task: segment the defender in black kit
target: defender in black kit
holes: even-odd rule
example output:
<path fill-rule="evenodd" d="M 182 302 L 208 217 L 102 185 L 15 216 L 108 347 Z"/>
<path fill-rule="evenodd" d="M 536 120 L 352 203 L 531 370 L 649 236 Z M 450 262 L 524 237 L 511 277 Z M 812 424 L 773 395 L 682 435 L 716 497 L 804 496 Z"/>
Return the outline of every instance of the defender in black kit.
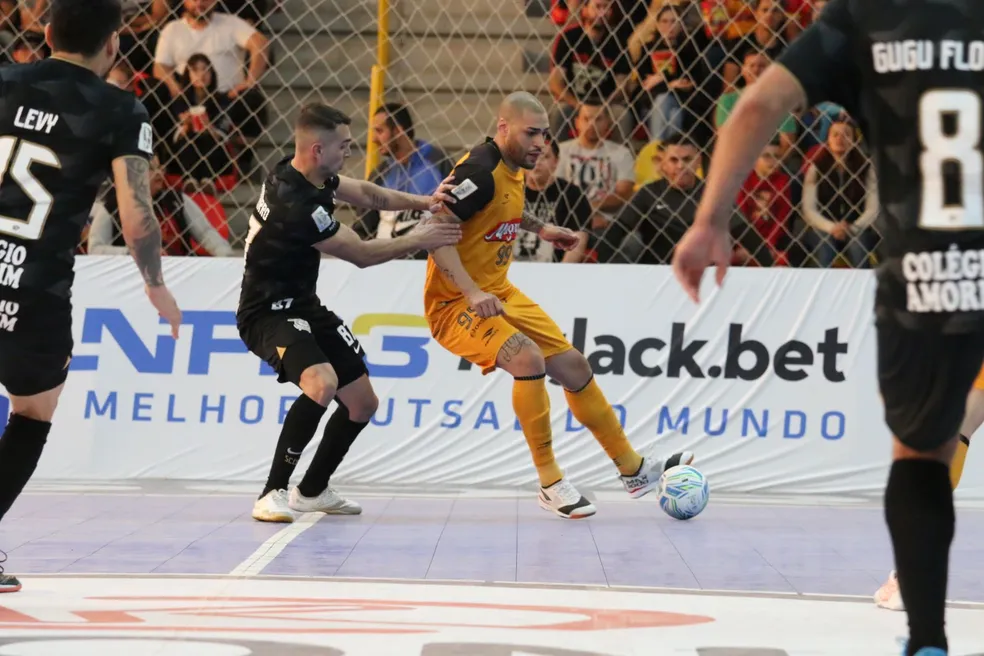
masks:
<path fill-rule="evenodd" d="M 412 195 L 339 175 L 352 143 L 348 116 L 330 107 L 318 104 L 303 107 L 295 126 L 295 153 L 279 162 L 265 180 L 250 220 L 246 241 L 245 268 L 237 317 L 238 328 L 247 347 L 279 372 L 279 382 L 296 384 L 304 393 L 295 401 L 285 418 L 267 483 L 254 506 L 253 517 L 259 521 L 292 522 L 298 512 L 360 514 L 360 505 L 337 494 L 328 482 L 359 433 L 366 427 L 379 403 L 368 377 L 364 350 L 342 319 L 322 305 L 316 290 L 322 252 L 366 268 L 419 251 L 459 242 L 460 227 L 424 221 L 406 235 L 392 239 L 361 240 L 352 229 L 335 219 L 335 200 L 375 210 L 439 210 L 444 202 L 451 202 L 449 177 L 429 196 Z M 339 405 L 326 424 L 324 436 L 302 481 L 288 493 L 287 486 L 301 454 L 313 437 L 327 407 L 333 400 Z"/>
<path fill-rule="evenodd" d="M 50 22 L 44 31 L 53 56 L 44 61 L 0 68 L 0 382 L 10 395 L 11 415 L 0 440 L 0 519 L 5 515 L 37 468 L 67 374 L 73 349 L 71 291 L 74 279 L 74 254 L 101 184 L 111 172 L 116 188 L 124 237 L 144 280 L 150 302 L 169 323 L 176 338 L 182 315 L 163 280 L 161 260 L 161 236 L 149 189 L 149 161 L 153 154 L 153 134 L 147 112 L 135 96 L 103 81 L 118 55 L 122 11 L 120 0 L 50 0 Z M 14 576 L 0 574 L 0 592 L 17 591 L 22 586 Z"/>

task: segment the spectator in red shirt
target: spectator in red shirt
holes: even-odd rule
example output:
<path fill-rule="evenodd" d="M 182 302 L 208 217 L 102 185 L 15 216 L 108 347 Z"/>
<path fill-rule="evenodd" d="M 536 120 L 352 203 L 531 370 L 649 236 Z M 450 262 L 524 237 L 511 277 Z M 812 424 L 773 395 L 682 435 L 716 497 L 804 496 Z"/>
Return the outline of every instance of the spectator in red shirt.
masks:
<path fill-rule="evenodd" d="M 824 6 L 827 4 L 827 0 L 785 0 L 788 17 L 786 29 L 786 35 L 787 41 L 791 41 L 816 20 Z"/>
<path fill-rule="evenodd" d="M 778 262 L 784 261 L 783 252 L 789 242 L 789 232 L 787 224 L 792 210 L 790 176 L 783 172 L 779 165 L 781 160 L 781 151 L 778 140 L 773 140 L 763 151 L 758 158 L 754 169 L 744 183 L 738 197 L 738 207 L 745 218 L 768 245 L 773 254 L 773 258 Z"/>

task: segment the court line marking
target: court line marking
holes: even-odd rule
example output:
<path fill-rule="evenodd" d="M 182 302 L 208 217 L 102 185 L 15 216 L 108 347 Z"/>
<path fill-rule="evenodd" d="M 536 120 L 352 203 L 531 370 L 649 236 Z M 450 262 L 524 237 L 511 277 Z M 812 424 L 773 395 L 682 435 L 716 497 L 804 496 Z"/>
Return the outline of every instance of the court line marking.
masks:
<path fill-rule="evenodd" d="M 229 573 L 229 576 L 255 576 L 259 574 L 296 538 L 326 516 L 324 513 L 306 513 L 267 540 L 248 557 Z"/>
<path fill-rule="evenodd" d="M 755 598 L 783 600 L 856 603 L 874 606 L 871 595 L 863 595 L 736 590 L 651 587 L 618 585 L 606 586 L 591 584 L 451 579 L 420 579 L 380 577 L 360 577 L 265 575 L 253 575 L 254 581 L 274 581 L 306 583 L 368 584 L 489 588 L 506 588 L 540 590 L 573 590 L 590 592 L 658 595 L 745 598 Z M 19 575 L 20 580 L 41 579 L 119 579 L 132 581 L 149 579 L 226 580 L 232 578 L 233 574 L 165 573 L 151 573 L 143 574 L 106 572 L 102 573 L 40 573 Z M 959 600 L 947 600 L 947 608 L 984 611 L 984 602 Z"/>
<path fill-rule="evenodd" d="M 111 483 L 59 483 L 44 480 L 29 484 L 22 496 L 117 496 L 172 497 L 201 496 L 231 498 L 239 498 L 253 494 L 238 483 L 231 482 L 227 488 L 221 483 L 191 482 L 188 487 L 176 486 L 169 490 L 162 490 L 155 480 L 149 485 L 135 490 L 134 486 L 114 488 Z M 882 509 L 883 502 L 880 496 L 835 496 L 827 494 L 779 495 L 728 492 L 718 494 L 714 499 L 714 505 L 749 507 L 808 507 L 815 508 Z M 464 488 L 438 491 L 426 489 L 404 488 L 365 488 L 357 484 L 343 485 L 339 488 L 355 495 L 378 499 L 397 498 L 458 499 L 491 499 L 508 500 L 530 498 L 530 492 L 524 487 L 486 488 Z M 624 493 L 609 488 L 585 489 L 581 490 L 595 501 L 607 504 L 639 504 L 638 500 L 625 499 Z M 977 511 L 984 510 L 984 498 L 955 499 L 954 504 L 958 510 Z"/>

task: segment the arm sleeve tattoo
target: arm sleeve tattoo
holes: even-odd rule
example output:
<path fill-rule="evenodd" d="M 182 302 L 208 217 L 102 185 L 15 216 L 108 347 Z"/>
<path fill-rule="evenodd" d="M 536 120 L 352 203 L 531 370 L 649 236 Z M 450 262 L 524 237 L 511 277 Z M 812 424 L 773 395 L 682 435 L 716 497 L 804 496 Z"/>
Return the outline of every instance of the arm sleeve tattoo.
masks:
<path fill-rule="evenodd" d="M 149 185 L 149 163 L 141 158 L 132 157 L 126 159 L 126 171 L 127 181 L 135 206 L 142 217 L 139 228 L 135 230 L 138 234 L 129 245 L 133 257 L 148 287 L 164 285 L 161 258 L 161 233 L 159 224 L 154 211 Z"/>
<path fill-rule="evenodd" d="M 545 224 L 534 216 L 532 212 L 527 207 L 523 212 L 520 227 L 524 230 L 534 233 L 538 233 L 541 231 Z"/>

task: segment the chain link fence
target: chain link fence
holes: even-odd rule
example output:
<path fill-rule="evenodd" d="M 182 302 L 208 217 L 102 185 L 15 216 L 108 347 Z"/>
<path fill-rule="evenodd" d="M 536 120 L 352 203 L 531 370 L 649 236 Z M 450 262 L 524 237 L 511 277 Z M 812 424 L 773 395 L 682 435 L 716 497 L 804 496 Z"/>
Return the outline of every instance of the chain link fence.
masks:
<path fill-rule="evenodd" d="M 406 191 L 428 194 L 466 151 L 495 133 L 495 109 L 506 94 L 520 89 L 536 94 L 548 109 L 554 144 L 527 177 L 529 206 L 543 218 L 584 233 L 581 248 L 565 255 L 525 233 L 514 245 L 519 260 L 547 261 L 665 263 L 692 218 L 717 134 L 742 92 L 822 10 L 825 0 L 505 0 L 391 0 L 385 11 L 382 50 L 377 0 L 125 0 L 127 23 L 121 36 L 122 58 L 107 79 L 139 95 L 153 117 L 159 159 L 153 187 L 168 254 L 233 255 L 241 251 L 251 208 L 266 170 L 291 152 L 291 126 L 299 106 L 315 99 L 348 112 L 358 146 L 343 173 Z M 878 207 L 874 176 L 857 126 L 841 107 L 823 104 L 784 121 L 736 198 L 732 225 L 736 243 L 734 263 L 752 266 L 870 267 L 880 238 L 872 223 Z M 31 61 L 48 55 L 42 36 L 46 0 L 0 0 L 0 40 L 5 61 Z M 111 188 L 97 205 L 81 253 L 125 252 Z M 338 215 L 366 238 L 400 236 L 421 219 L 420 213 L 366 213 L 342 206 Z M 385 63 L 384 104 L 369 117 L 372 66 Z"/>

